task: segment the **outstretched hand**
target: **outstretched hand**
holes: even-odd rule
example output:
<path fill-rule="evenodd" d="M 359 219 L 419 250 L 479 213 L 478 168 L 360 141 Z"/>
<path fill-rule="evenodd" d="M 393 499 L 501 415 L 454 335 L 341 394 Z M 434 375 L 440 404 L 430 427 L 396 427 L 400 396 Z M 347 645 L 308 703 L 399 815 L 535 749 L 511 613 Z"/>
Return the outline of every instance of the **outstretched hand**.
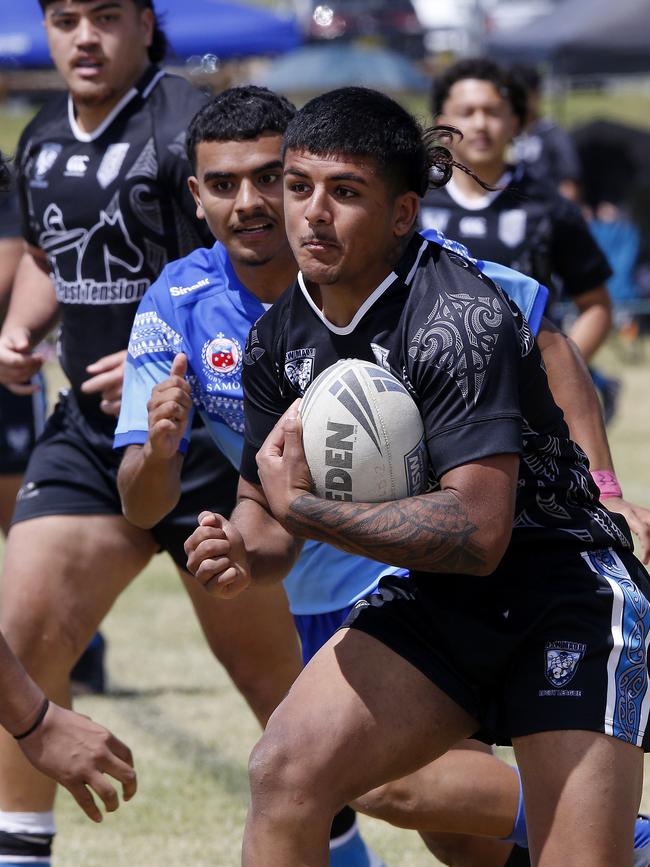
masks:
<path fill-rule="evenodd" d="M 231 599 L 247 588 L 251 581 L 251 577 L 245 545 L 240 532 L 230 521 L 216 513 L 206 511 L 199 514 L 199 526 L 185 542 L 185 551 L 188 556 L 187 568 L 211 595 L 224 599 Z"/>
<path fill-rule="evenodd" d="M 29 381 L 40 369 L 44 362 L 44 355 L 31 351 L 28 330 L 21 328 L 14 328 L 2 334 L 0 338 L 0 383 L 6 386 L 12 392 L 19 395 L 27 395 L 32 394 L 39 389 L 38 385 Z"/>
<path fill-rule="evenodd" d="M 99 359 L 85 368 L 91 377 L 82 383 L 81 389 L 84 394 L 101 394 L 100 409 L 108 415 L 118 417 L 120 409 L 125 365 L 128 350 L 121 350 Z"/>
<path fill-rule="evenodd" d="M 604 504 L 608 510 L 622 514 L 627 521 L 632 531 L 637 537 L 639 541 L 641 549 L 640 556 L 643 563 L 647 565 L 650 561 L 650 510 L 644 507 L 640 506 L 618 497 L 608 497 Z"/>
<path fill-rule="evenodd" d="M 302 426 L 298 411 L 301 400 L 296 400 L 279 420 L 258 452 L 256 459 L 261 483 L 270 508 L 279 523 L 284 523 L 291 505 L 298 496 L 312 491 L 312 477 L 305 456 L 302 440 Z"/>
<path fill-rule="evenodd" d="M 106 729 L 87 717 L 50 702 L 49 707 L 43 721 L 33 732 L 18 743 L 26 757 L 36 768 L 54 779 L 69 790 L 81 808 L 92 821 L 102 822 L 102 815 L 90 791 L 100 798 L 107 812 L 115 811 L 119 805 L 119 798 L 116 790 L 105 775 L 110 776 L 122 784 L 123 800 L 130 800 L 136 792 L 137 780 L 130 749 Z"/>
<path fill-rule="evenodd" d="M 186 429 L 192 404 L 191 387 L 185 378 L 188 368 L 187 356 L 180 352 L 173 359 L 170 377 L 154 386 L 150 399 L 147 404 L 149 432 L 148 437 L 148 447 L 154 457 L 167 461 L 176 455 Z"/>

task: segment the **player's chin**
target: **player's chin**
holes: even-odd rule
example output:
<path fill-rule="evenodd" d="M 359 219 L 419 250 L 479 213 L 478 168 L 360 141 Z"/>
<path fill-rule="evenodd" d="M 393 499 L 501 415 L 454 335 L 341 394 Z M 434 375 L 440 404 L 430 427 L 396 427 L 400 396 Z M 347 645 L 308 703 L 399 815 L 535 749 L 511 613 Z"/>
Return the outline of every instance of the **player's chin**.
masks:
<path fill-rule="evenodd" d="M 299 263 L 300 269 L 305 279 L 310 282 L 322 285 L 329 285 L 337 282 L 339 278 L 340 268 L 339 263 L 328 263 L 320 261 L 309 255 L 308 257 L 301 257 Z"/>

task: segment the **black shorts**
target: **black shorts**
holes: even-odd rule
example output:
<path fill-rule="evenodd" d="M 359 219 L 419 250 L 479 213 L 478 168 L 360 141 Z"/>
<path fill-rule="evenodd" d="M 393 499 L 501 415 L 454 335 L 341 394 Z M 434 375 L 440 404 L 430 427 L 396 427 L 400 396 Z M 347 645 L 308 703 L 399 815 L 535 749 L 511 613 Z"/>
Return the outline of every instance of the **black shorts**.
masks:
<path fill-rule="evenodd" d="M 24 473 L 37 438 L 43 430 L 46 416 L 46 396 L 43 378 L 35 378 L 41 388 L 31 396 L 19 396 L 0 385 L 0 475 L 12 475 Z"/>
<path fill-rule="evenodd" d="M 109 424 L 104 431 L 92 424 L 82 415 L 72 393 L 62 393 L 59 401 L 32 453 L 17 500 L 13 519 L 14 523 L 48 515 L 101 514 L 122 514 L 117 484 L 117 474 L 123 450 L 113 450 Z M 178 565 L 185 569 L 187 559 L 183 547 L 185 541 L 194 529 L 199 512 L 207 508 L 229 516 L 234 505 L 238 476 L 229 461 L 218 451 L 207 429 L 201 426 L 193 428 L 189 449 L 183 465 L 181 498 L 173 511 L 151 530 L 161 549 L 167 551 Z"/>
<path fill-rule="evenodd" d="M 477 720 L 482 728 L 478 736 L 490 743 L 509 744 L 513 738 L 539 732 L 569 729 L 602 732 L 650 750 L 650 692 L 647 651 L 650 638 L 650 578 L 631 552 L 602 551 L 542 554 L 535 560 L 510 562 L 505 577 L 479 578 L 455 575 L 432 575 L 424 579 L 382 579 L 376 596 L 358 602 L 344 625 L 357 628 L 375 637 L 411 663 Z"/>

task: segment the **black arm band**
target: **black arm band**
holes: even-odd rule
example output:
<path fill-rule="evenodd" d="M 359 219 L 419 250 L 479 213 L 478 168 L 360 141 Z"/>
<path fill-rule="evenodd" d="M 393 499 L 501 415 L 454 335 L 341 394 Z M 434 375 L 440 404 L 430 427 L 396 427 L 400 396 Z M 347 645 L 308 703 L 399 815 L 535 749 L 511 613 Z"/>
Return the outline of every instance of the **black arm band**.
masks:
<path fill-rule="evenodd" d="M 17 740 L 24 739 L 30 735 L 40 726 L 44 719 L 49 707 L 49 698 L 44 698 L 41 708 L 35 721 L 25 732 L 13 736 Z"/>

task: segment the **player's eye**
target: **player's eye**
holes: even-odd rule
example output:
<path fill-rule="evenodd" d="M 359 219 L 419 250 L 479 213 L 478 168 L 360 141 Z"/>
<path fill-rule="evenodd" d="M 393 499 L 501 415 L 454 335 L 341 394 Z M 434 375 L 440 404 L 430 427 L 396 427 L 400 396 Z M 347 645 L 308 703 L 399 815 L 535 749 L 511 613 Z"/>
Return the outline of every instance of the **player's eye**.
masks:
<path fill-rule="evenodd" d="M 310 188 L 306 183 L 297 181 L 293 181 L 288 183 L 287 188 L 289 191 L 294 193 L 298 195 L 305 194 L 309 192 Z"/>
<path fill-rule="evenodd" d="M 353 198 L 358 196 L 358 192 L 353 189 L 345 187 L 337 187 L 335 191 L 337 198 L 346 199 Z"/>
<path fill-rule="evenodd" d="M 234 186 L 232 182 L 224 180 L 216 182 L 212 185 L 213 189 L 217 192 L 222 193 L 230 192 Z"/>
<path fill-rule="evenodd" d="M 267 186 L 275 184 L 280 178 L 280 173 L 265 173 L 259 177 L 259 182 L 263 185 Z"/>
<path fill-rule="evenodd" d="M 77 19 L 71 16 L 58 16 L 52 20 L 52 24 L 59 29 L 68 30 L 74 29 L 77 23 Z"/>
<path fill-rule="evenodd" d="M 118 21 L 120 17 L 119 14 L 120 13 L 110 12 L 100 14 L 97 18 L 98 23 L 104 25 L 108 24 L 112 24 Z"/>

